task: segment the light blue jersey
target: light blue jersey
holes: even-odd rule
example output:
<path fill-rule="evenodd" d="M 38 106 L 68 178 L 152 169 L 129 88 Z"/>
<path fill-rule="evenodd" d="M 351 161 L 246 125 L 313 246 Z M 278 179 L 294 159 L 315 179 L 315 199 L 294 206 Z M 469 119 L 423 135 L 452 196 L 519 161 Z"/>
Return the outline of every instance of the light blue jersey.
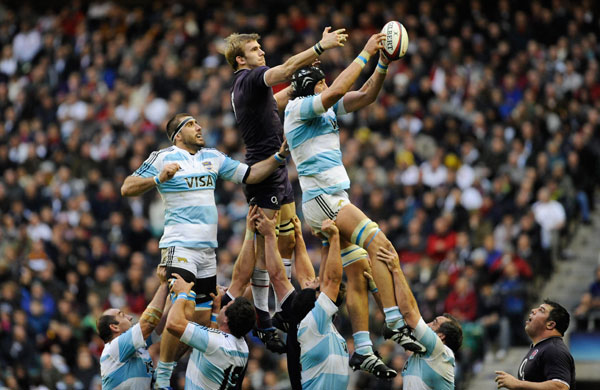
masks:
<path fill-rule="evenodd" d="M 146 348 L 154 342 L 158 341 L 159 337 L 154 334 L 146 340 L 143 339 L 141 328 L 138 322 L 127 331 L 106 344 L 101 355 L 100 362 L 100 366 L 103 390 L 118 390 L 122 389 L 145 390 L 150 390 L 154 371 L 152 360 Z"/>
<path fill-rule="evenodd" d="M 232 159 L 218 150 L 209 148 L 203 148 L 193 155 L 175 145 L 168 148 L 153 152 L 147 160 L 134 172 L 132 176 L 147 177 L 158 176 L 167 163 L 178 163 L 182 169 L 177 171 L 173 178 L 158 185 L 158 190 L 163 200 L 165 207 L 165 223 L 164 232 L 159 244 L 160 249 L 174 246 L 190 248 L 217 248 L 217 230 L 218 214 L 214 198 L 215 182 L 219 178 L 237 183 L 241 183 L 248 169 L 247 165 Z"/>
<path fill-rule="evenodd" d="M 321 94 L 293 99 L 289 102 L 285 109 L 284 132 L 289 145 L 292 157 L 296 165 L 303 194 L 302 203 L 306 202 L 322 194 L 331 194 L 350 188 L 350 181 L 342 161 L 339 136 L 339 128 L 337 124 L 337 115 L 342 115 L 346 113 L 343 104 L 343 98 L 326 111 L 322 103 Z"/>
<path fill-rule="evenodd" d="M 244 338 L 237 338 L 232 335 L 219 330 L 205 327 L 193 323 L 189 323 L 180 339 L 184 343 L 194 348 L 187 366 L 185 386 L 185 390 L 231 390 L 235 388 L 239 381 L 242 381 L 249 354 L 248 347 Z"/>
<path fill-rule="evenodd" d="M 338 307 L 325 293 L 321 293 L 316 301 L 315 306 L 300 323 L 298 329 L 298 339 L 301 349 L 300 361 L 302 369 L 301 376 L 302 388 L 318 390 L 325 389 L 346 389 L 349 381 L 349 355 L 345 340 L 338 332 L 332 322 L 333 315 L 338 311 Z"/>
<path fill-rule="evenodd" d="M 453 351 L 447 346 L 442 341 L 432 329 L 421 318 L 417 326 L 412 334 L 424 345 L 427 350 L 425 354 L 413 354 L 408 360 L 403 372 L 404 389 L 409 390 L 454 390 L 454 379 L 455 359 Z"/>

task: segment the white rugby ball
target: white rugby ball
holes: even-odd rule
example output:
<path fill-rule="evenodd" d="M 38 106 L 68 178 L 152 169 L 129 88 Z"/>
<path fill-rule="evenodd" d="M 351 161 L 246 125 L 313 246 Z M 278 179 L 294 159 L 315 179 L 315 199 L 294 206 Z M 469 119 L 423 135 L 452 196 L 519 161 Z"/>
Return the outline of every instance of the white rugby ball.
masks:
<path fill-rule="evenodd" d="M 404 26 L 399 21 L 391 21 L 385 24 L 381 32 L 387 35 L 384 44 L 383 54 L 391 61 L 397 60 L 405 55 L 407 51 L 409 43 L 409 40 L 407 32 Z"/>

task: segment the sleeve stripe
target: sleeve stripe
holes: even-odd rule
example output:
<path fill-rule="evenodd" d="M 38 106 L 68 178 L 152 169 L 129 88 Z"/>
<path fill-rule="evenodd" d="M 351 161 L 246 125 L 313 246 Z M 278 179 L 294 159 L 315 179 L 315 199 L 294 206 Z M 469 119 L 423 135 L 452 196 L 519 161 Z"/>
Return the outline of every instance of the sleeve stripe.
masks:
<path fill-rule="evenodd" d="M 565 381 L 561 379 L 557 379 L 557 378 L 556 379 L 552 379 L 550 380 L 555 381 L 565 384 L 569 389 L 570 387 L 569 383 L 568 383 Z"/>

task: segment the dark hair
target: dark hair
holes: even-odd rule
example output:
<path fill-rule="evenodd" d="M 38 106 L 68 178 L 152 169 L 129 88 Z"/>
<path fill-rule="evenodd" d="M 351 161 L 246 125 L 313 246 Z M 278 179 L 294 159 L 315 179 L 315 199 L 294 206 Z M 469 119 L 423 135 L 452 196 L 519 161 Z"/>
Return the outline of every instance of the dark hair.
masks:
<path fill-rule="evenodd" d="M 297 294 L 292 303 L 292 317 L 292 321 L 299 324 L 310 311 L 311 311 L 315 304 L 316 300 L 316 290 L 311 288 L 307 288 L 302 290 Z"/>
<path fill-rule="evenodd" d="M 319 81 L 325 78 L 325 75 L 320 68 L 312 66 L 307 66 L 296 71 L 293 75 L 291 81 L 292 90 L 291 97 L 293 99 L 299 97 L 314 95 L 314 88 Z"/>
<path fill-rule="evenodd" d="M 552 307 L 552 309 L 549 314 L 547 321 L 554 321 L 556 325 L 555 324 L 555 329 L 563 336 L 569 325 L 570 321 L 570 316 L 567 310 L 561 305 L 556 302 L 552 301 L 548 299 L 544 299 L 544 303 Z"/>
<path fill-rule="evenodd" d="M 444 313 L 442 316 L 450 320 L 441 324 L 437 332 L 444 334 L 445 337 L 444 342 L 452 351 L 456 353 L 461 346 L 463 339 L 463 335 L 462 328 L 458 320 L 453 316 L 448 313 Z"/>
<path fill-rule="evenodd" d="M 224 312 L 228 319 L 228 326 L 231 334 L 237 338 L 243 337 L 245 335 L 255 326 L 255 319 L 256 315 L 253 304 L 246 298 L 242 297 L 238 297 L 233 302 Z"/>
<path fill-rule="evenodd" d="M 168 138 L 174 143 L 173 136 L 176 131 L 179 124 L 180 124 L 181 118 L 186 117 L 191 115 L 187 113 L 179 113 L 174 116 L 167 122 L 166 129 L 166 133 Z"/>
<path fill-rule="evenodd" d="M 110 315 L 102 315 L 97 322 L 97 330 L 100 338 L 106 343 L 110 341 L 113 337 L 113 333 L 111 329 L 110 330 L 110 325 L 114 324 L 118 324 L 118 322 L 115 317 L 116 316 Z"/>

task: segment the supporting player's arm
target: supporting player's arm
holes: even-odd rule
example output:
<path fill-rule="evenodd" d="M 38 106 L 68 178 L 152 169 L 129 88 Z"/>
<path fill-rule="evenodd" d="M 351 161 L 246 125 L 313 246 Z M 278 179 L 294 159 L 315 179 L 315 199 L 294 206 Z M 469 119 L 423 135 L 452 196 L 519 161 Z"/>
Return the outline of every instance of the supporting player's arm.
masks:
<path fill-rule="evenodd" d="M 139 322 L 143 337 L 145 339 L 149 337 L 153 330 L 158 327 L 157 332 L 158 333 L 162 332 L 162 328 L 164 325 L 164 320 L 161 324 L 161 321 L 168 291 L 166 280 L 166 271 L 164 267 L 157 267 L 157 274 L 161 282 L 153 298 L 141 316 Z"/>
<path fill-rule="evenodd" d="M 304 66 L 310 65 L 323 51 L 340 46 L 344 46 L 344 43 L 347 39 L 348 35 L 344 33 L 345 29 L 339 29 L 331 32 L 331 27 L 327 27 L 323 30 L 322 38 L 315 46 L 308 49 L 291 57 L 282 64 L 269 69 L 265 73 L 264 78 L 266 85 L 271 86 L 290 80 L 294 72 Z"/>
<path fill-rule="evenodd" d="M 259 183 L 265 179 L 279 167 L 280 165 L 285 164 L 285 160 L 289 154 L 289 149 L 286 141 L 284 141 L 279 150 L 275 155 L 264 160 L 254 164 L 249 168 L 249 172 L 242 182 L 248 184 L 254 184 Z"/>
<path fill-rule="evenodd" d="M 569 386 L 561 381 L 555 380 L 550 380 L 543 382 L 536 382 L 522 381 L 507 373 L 502 371 L 494 371 L 498 375 L 495 379 L 498 385 L 498 388 L 505 388 L 511 390 L 568 390 Z"/>
<path fill-rule="evenodd" d="M 193 282 L 188 283 L 179 275 L 173 272 L 172 276 L 176 279 L 173 284 L 171 290 L 177 297 L 168 314 L 166 326 L 168 331 L 177 337 L 180 338 L 184 332 L 189 322 L 186 317 L 184 309 L 187 301 L 187 296 L 190 292 L 194 284 Z"/>
<path fill-rule="evenodd" d="M 277 219 L 277 212 L 270 219 L 260 207 L 258 211 L 260 216 L 257 220 L 257 230 L 264 236 L 265 244 L 265 259 L 267 268 L 269 272 L 270 281 L 274 288 L 277 297 L 282 297 L 288 293 L 293 287 L 287 277 L 278 248 L 276 232 L 275 228 Z"/>
<path fill-rule="evenodd" d="M 257 211 L 258 206 L 254 205 L 250 205 L 246 220 L 246 231 L 244 240 L 239 254 L 234 266 L 232 274 L 232 280 L 228 290 L 230 295 L 234 297 L 241 296 L 249 283 L 252 275 L 256 260 L 254 240 L 255 230 L 255 221 L 258 216 Z"/>
<path fill-rule="evenodd" d="M 152 177 L 128 176 L 125 180 L 121 188 L 121 195 L 127 197 L 140 195 L 153 188 L 157 187 L 159 184 L 171 179 L 180 168 L 179 163 L 170 163 L 165 165 L 163 169 L 159 175 Z"/>
<path fill-rule="evenodd" d="M 387 72 L 387 67 L 390 61 L 380 52 L 378 65 L 372 75 L 358 91 L 351 91 L 346 94 L 343 101 L 345 112 L 353 112 L 366 106 L 374 102 L 376 99 L 383 85 Z"/>
<path fill-rule="evenodd" d="M 281 114 L 284 112 L 287 105 L 289 101 L 292 91 L 292 87 L 288 86 L 274 95 L 275 101 L 276 101 L 279 113 Z"/>
<path fill-rule="evenodd" d="M 323 221 L 321 230 L 328 235 L 329 245 L 329 249 L 321 284 L 321 292 L 326 294 L 334 303 L 337 299 L 342 278 L 342 274 L 343 270 L 342 265 L 340 243 L 339 230 L 333 221 L 329 219 Z"/>
<path fill-rule="evenodd" d="M 414 329 L 417 325 L 421 317 L 416 300 L 400 267 L 398 256 L 394 253 L 382 247 L 379 250 L 377 254 L 377 260 L 386 264 L 392 275 L 394 283 L 395 297 L 402 315 L 409 326 Z"/>
<path fill-rule="evenodd" d="M 335 80 L 330 87 L 325 90 L 321 95 L 322 103 L 325 110 L 331 107 L 347 93 L 354 83 L 360 74 L 362 70 L 368 61 L 378 50 L 383 48 L 383 42 L 385 39 L 385 34 L 379 33 L 371 36 L 367 42 L 359 55 Z"/>
<path fill-rule="evenodd" d="M 300 286 L 305 286 L 309 282 L 315 280 L 315 273 L 314 268 L 308 254 L 303 238 L 300 219 L 295 215 L 292 220 L 294 226 L 295 242 L 294 255 L 295 253 L 295 267 L 297 280 Z"/>

